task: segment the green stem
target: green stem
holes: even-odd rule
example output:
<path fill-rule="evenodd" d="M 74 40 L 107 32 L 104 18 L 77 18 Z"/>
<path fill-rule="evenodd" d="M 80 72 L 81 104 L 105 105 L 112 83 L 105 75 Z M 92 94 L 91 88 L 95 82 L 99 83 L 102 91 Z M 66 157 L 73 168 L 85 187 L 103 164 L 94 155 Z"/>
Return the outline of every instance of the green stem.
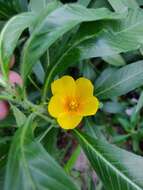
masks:
<path fill-rule="evenodd" d="M 28 77 L 30 81 L 36 89 L 40 92 L 41 92 L 41 90 L 33 80 L 30 76 Z"/>
<path fill-rule="evenodd" d="M 70 172 L 75 164 L 78 157 L 79 157 L 81 150 L 80 146 L 78 144 L 78 148 L 77 146 L 75 150 L 74 151 L 73 153 L 72 151 L 72 154 L 70 158 L 64 167 L 64 168 L 67 173 L 71 173 Z"/>
<path fill-rule="evenodd" d="M 45 131 L 41 136 L 38 141 L 41 142 L 49 132 L 53 127 L 53 125 L 51 125 L 51 126 L 46 129 L 48 130 L 45 130 Z"/>
<path fill-rule="evenodd" d="M 34 113 L 46 121 L 52 124 L 55 124 L 55 120 L 50 118 L 50 117 L 44 115 L 37 112 L 34 112 Z"/>

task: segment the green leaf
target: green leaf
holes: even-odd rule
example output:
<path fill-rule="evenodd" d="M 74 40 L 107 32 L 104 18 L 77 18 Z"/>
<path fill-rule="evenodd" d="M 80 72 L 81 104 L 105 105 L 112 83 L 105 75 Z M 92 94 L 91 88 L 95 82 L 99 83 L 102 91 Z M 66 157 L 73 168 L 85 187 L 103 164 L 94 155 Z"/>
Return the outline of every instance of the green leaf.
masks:
<path fill-rule="evenodd" d="M 100 99 L 105 99 L 114 97 L 119 96 L 125 94 L 134 89 L 142 85 L 143 85 L 143 63 L 142 61 L 138 61 L 138 62 L 133 63 L 123 67 L 120 69 L 119 69 L 113 73 L 108 77 L 106 81 L 105 81 L 100 85 L 97 87 L 96 85 L 96 94 L 99 98 Z"/>
<path fill-rule="evenodd" d="M 5 20 L 9 19 L 11 17 L 16 14 L 27 10 L 28 3 L 27 0 L 0 0 L 0 19 Z"/>
<path fill-rule="evenodd" d="M 80 63 L 79 67 L 80 71 L 80 74 L 84 77 L 89 79 L 92 80 L 90 81 L 95 80 L 96 76 L 96 74 L 94 68 L 92 64 L 89 63 L 91 62 L 87 62 L 85 61 L 84 63 L 84 61 Z"/>
<path fill-rule="evenodd" d="M 94 3 L 94 1 L 91 3 L 92 7 L 97 8 L 105 7 L 110 9 L 111 11 L 111 7 L 107 0 L 96 0 Z"/>
<path fill-rule="evenodd" d="M 76 148 L 72 154 L 70 158 L 66 164 L 64 168 L 67 173 L 71 173 L 70 172 L 73 168 L 73 167 L 75 164 L 81 152 L 81 149 L 79 145 L 77 148 L 76 146 Z"/>
<path fill-rule="evenodd" d="M 17 125 L 19 127 L 23 126 L 26 120 L 26 117 L 23 112 L 22 112 L 15 106 L 11 104 L 12 110 L 13 110 L 13 114 L 14 114 Z"/>
<path fill-rule="evenodd" d="M 124 110 L 122 105 L 121 104 L 121 103 L 114 101 L 110 102 L 112 101 L 107 101 L 109 102 L 104 103 L 103 108 L 104 112 L 115 114 L 120 113 L 124 112 L 122 111 Z"/>
<path fill-rule="evenodd" d="M 33 23 L 35 19 L 36 15 L 34 13 L 28 12 L 30 13 L 23 13 L 16 16 L 9 20 L 1 32 L 0 37 L 0 61 L 2 70 L 5 75 L 7 75 L 9 68 L 10 59 L 13 54 L 13 52 L 17 44 L 19 38 L 22 33 L 26 28 L 31 26 Z"/>
<path fill-rule="evenodd" d="M 143 106 L 143 93 L 142 91 L 138 100 L 137 104 L 133 110 L 132 115 L 131 113 L 131 118 L 130 118 L 132 126 L 135 128 L 139 121 L 138 121 L 140 116 L 139 112 L 140 112 Z"/>
<path fill-rule="evenodd" d="M 12 1 L 13 5 L 17 11 L 18 12 L 22 12 L 27 11 L 28 7 L 28 0 L 12 0 L 13 2 Z"/>
<path fill-rule="evenodd" d="M 29 74 L 30 74 L 33 66 L 39 58 L 54 42 L 65 34 L 79 24 L 83 22 L 88 22 L 106 19 L 118 19 L 124 16 L 111 12 L 107 9 L 103 8 L 99 9 L 88 9 L 80 5 L 76 4 L 69 4 L 61 7 L 57 9 L 50 14 L 46 17 L 45 18 L 32 34 L 31 36 L 27 42 L 24 49 L 22 63 L 21 71 L 24 81 L 26 81 L 28 73 Z M 54 69 L 57 67 L 55 66 L 52 68 Z"/>
<path fill-rule="evenodd" d="M 46 1 L 44 0 L 30 0 L 29 7 L 30 5 L 31 10 L 37 12 L 38 13 L 43 9 L 44 9 L 46 5 Z"/>
<path fill-rule="evenodd" d="M 96 125 L 95 127 L 95 124 L 92 120 L 91 118 L 87 118 L 86 120 L 85 118 L 85 132 L 89 135 L 94 138 L 99 138 L 104 140 L 105 138 L 100 129 L 101 129 L 101 127 Z"/>
<path fill-rule="evenodd" d="M 47 189 L 51 190 L 55 190 L 59 189 L 63 190 L 67 190 L 67 186 L 69 190 L 77 190 L 77 188 L 71 180 L 66 174 L 63 170 L 53 159 L 45 150 L 40 143 L 35 140 L 33 136 L 33 132 L 32 132 L 34 128 L 33 123 L 33 118 L 34 117 L 30 116 L 23 127 L 19 128 L 14 137 L 10 150 L 9 154 L 7 167 L 6 172 L 5 183 L 4 190 L 20 190 L 18 189 L 25 190 L 47 190 Z"/>
<path fill-rule="evenodd" d="M 5 171 L 3 167 L 0 171 L 0 184 L 1 190 L 3 190 L 4 182 L 4 175 Z"/>
<path fill-rule="evenodd" d="M 138 3 L 141 7 L 143 5 L 143 1 L 141 0 L 137 0 Z"/>
<path fill-rule="evenodd" d="M 143 92 L 141 92 L 137 105 L 135 111 L 136 114 L 139 113 L 139 112 L 143 106 Z"/>
<path fill-rule="evenodd" d="M 118 117 L 117 119 L 118 121 L 121 125 L 121 127 L 123 127 L 126 132 L 130 132 L 131 126 L 131 125 L 127 118 Z"/>
<path fill-rule="evenodd" d="M 82 5 L 87 7 L 89 4 L 91 0 L 78 0 L 78 3 Z"/>
<path fill-rule="evenodd" d="M 5 22 L 0 20 L 0 33 L 1 31 L 4 26 Z"/>
<path fill-rule="evenodd" d="M 44 69 L 40 61 L 38 61 L 36 65 L 33 67 L 33 71 L 36 76 L 36 77 L 41 84 L 43 84 L 44 83 L 45 73 Z"/>
<path fill-rule="evenodd" d="M 126 143 L 127 139 L 132 135 L 130 134 L 126 134 L 128 135 L 118 135 L 112 138 L 112 142 L 117 144 L 118 143 Z"/>
<path fill-rule="evenodd" d="M 120 12 L 124 9 L 131 8 L 133 9 L 138 8 L 138 2 L 137 4 L 136 0 L 115 0 L 117 1 L 113 0 L 108 0 L 108 1 L 111 5 L 115 11 Z"/>
<path fill-rule="evenodd" d="M 46 5 L 51 2 L 47 0 L 30 0 L 30 4 L 29 5 L 32 11 L 36 11 L 34 12 L 39 13 L 43 10 L 44 10 L 45 7 L 49 5 Z M 52 0 L 54 1 L 56 0 Z"/>
<path fill-rule="evenodd" d="M 13 54 L 13 52 L 16 47 L 18 41 L 22 33 L 25 29 L 30 27 L 32 28 L 36 27 L 36 26 L 43 18 L 45 14 L 45 10 L 44 12 L 42 12 L 40 16 L 39 16 L 33 12 L 23 13 L 16 16 L 9 20 L 1 32 L 0 37 L 0 59 L 2 71 L 4 74 L 6 76 L 9 70 L 9 67 L 10 59 Z M 46 14 L 53 10 L 58 5 L 55 3 L 51 3 L 48 7 L 46 11 Z M 37 18 L 38 16 L 38 20 Z M 11 37 L 12 35 L 12 39 Z"/>
<path fill-rule="evenodd" d="M 134 154 L 119 148 L 106 142 L 99 139 L 93 138 L 79 131 L 75 130 L 74 129 L 74 133 L 85 153 L 96 172 L 102 180 L 103 183 L 106 188 L 106 190 L 141 190 L 143 189 L 143 158 Z"/>
<path fill-rule="evenodd" d="M 116 55 L 102 57 L 103 60 L 108 63 L 114 66 L 118 66 L 117 67 L 125 65 L 126 63 L 122 56 L 118 54 Z"/>
<path fill-rule="evenodd" d="M 89 23 L 86 23 L 82 26 L 84 26 L 79 33 L 78 37 L 78 38 L 83 39 L 83 37 L 87 39 L 81 44 L 79 44 L 80 54 L 80 60 L 87 59 L 94 57 L 100 57 L 111 56 L 116 55 L 120 53 L 127 52 L 139 49 L 142 45 L 143 21 L 143 10 L 139 8 L 133 10 L 129 10 L 127 16 L 126 14 L 126 18 L 120 19 L 120 21 L 109 22 L 107 21 L 103 23 L 104 22 L 100 22 L 95 26 L 97 27 L 93 27 L 93 25 Z M 79 37 L 80 34 L 81 37 Z"/>
<path fill-rule="evenodd" d="M 117 69 L 112 67 L 107 67 L 106 69 L 101 72 L 100 76 L 96 79 L 95 84 L 95 91 L 96 89 L 96 88 L 101 87 L 99 86 L 103 86 L 102 85 L 110 76 L 110 75 L 116 71 L 117 71 Z"/>

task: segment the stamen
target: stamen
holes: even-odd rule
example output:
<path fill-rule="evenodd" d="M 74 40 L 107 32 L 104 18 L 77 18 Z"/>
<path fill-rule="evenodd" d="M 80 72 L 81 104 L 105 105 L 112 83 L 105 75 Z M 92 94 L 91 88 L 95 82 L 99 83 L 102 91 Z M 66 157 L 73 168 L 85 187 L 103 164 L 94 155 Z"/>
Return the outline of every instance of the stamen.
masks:
<path fill-rule="evenodd" d="M 77 111 L 77 110 L 79 106 L 78 102 L 75 100 L 73 100 L 69 103 L 68 108 L 69 106 L 69 111 Z"/>

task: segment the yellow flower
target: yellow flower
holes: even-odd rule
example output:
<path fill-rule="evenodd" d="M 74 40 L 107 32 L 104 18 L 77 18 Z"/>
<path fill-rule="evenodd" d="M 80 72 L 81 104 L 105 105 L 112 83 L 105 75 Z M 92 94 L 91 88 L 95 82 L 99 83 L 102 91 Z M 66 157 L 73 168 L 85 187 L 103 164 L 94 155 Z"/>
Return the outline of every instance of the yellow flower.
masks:
<path fill-rule="evenodd" d="M 99 102 L 98 100 L 93 94 L 94 89 L 92 84 L 91 81 L 85 78 L 80 78 L 75 81 L 72 77 L 68 76 L 63 76 L 63 77 L 54 81 L 51 86 L 53 96 L 50 100 L 48 107 L 48 112 L 49 110 L 50 115 L 56 118 L 60 126 L 65 129 L 72 129 L 76 127 L 81 121 L 84 116 L 94 115 L 97 111 L 99 106 Z"/>

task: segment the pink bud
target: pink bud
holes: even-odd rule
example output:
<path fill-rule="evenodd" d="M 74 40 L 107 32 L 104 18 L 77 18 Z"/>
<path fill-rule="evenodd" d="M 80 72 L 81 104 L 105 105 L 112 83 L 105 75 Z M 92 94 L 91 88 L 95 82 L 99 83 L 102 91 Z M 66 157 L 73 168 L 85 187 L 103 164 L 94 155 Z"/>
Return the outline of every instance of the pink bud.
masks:
<path fill-rule="evenodd" d="M 5 101 L 1 100 L 0 103 L 0 120 L 2 120 L 6 118 L 9 112 L 9 104 Z"/>
<path fill-rule="evenodd" d="M 14 85 L 15 84 L 22 86 L 23 82 L 22 78 L 21 77 L 18 73 L 14 71 L 10 71 L 9 74 L 9 82 Z M 3 78 L 3 76 L 1 72 L 0 74 L 0 78 Z"/>
<path fill-rule="evenodd" d="M 17 84 L 21 86 L 22 86 L 23 82 L 23 81 L 20 75 L 14 71 L 10 71 L 9 74 L 9 80 L 11 84 Z"/>

